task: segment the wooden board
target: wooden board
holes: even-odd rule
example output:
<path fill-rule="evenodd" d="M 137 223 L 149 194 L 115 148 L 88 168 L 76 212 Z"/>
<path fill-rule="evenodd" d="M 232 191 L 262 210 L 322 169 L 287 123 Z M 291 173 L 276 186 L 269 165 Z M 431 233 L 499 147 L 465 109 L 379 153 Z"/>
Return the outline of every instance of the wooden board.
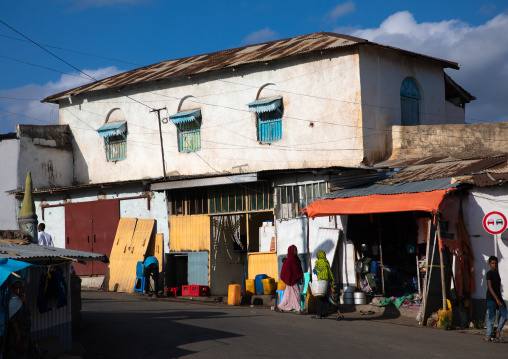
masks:
<path fill-rule="evenodd" d="M 136 266 L 138 261 L 143 261 L 154 229 L 155 220 L 151 219 L 137 219 L 133 235 L 130 236 L 130 241 L 128 235 L 115 237 L 115 241 L 113 246 L 119 255 L 114 257 L 115 261 L 111 263 L 109 269 L 110 277 L 108 285 L 108 289 L 120 292 L 128 292 L 130 293 L 134 291 L 134 285 L 136 274 Z M 123 219 L 122 218 L 118 228 L 120 228 Z"/>
<path fill-rule="evenodd" d="M 119 222 L 117 231 L 113 243 L 109 260 L 110 261 L 106 275 L 105 274 L 104 288 L 108 288 L 109 291 L 118 291 L 118 284 L 122 275 L 122 266 L 125 259 L 125 254 L 128 246 L 130 246 L 137 222 L 137 218 L 121 218 Z"/>

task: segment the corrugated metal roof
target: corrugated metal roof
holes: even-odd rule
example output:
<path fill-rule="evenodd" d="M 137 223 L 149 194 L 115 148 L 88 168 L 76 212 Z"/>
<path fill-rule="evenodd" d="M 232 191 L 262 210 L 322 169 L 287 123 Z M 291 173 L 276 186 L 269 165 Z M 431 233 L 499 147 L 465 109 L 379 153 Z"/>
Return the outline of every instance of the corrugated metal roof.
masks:
<path fill-rule="evenodd" d="M 428 192 L 436 190 L 441 190 L 455 188 L 461 183 L 459 182 L 451 183 L 451 178 L 444 178 L 440 179 L 437 179 L 425 181 L 406 183 L 394 183 L 393 185 L 376 183 L 370 185 L 359 187 L 335 191 L 318 198 L 319 199 L 324 199 L 347 198 L 374 195 L 390 195 L 408 193 L 413 193 Z"/>
<path fill-rule="evenodd" d="M 93 83 L 82 86 L 47 97 L 41 102 L 57 102 L 64 98 L 86 92 L 105 89 L 181 76 L 187 76 L 214 71 L 227 68 L 235 68 L 243 65 L 257 63 L 265 63 L 291 56 L 318 51 L 324 51 L 341 47 L 361 44 L 378 46 L 404 52 L 404 53 L 437 61 L 444 67 L 459 69 L 458 63 L 443 60 L 392 47 L 370 42 L 364 39 L 333 33 L 321 32 L 305 35 L 232 49 L 184 58 L 166 61 L 125 72 Z"/>
<path fill-rule="evenodd" d="M 36 244 L 18 245 L 13 245 L 0 242 L 0 258 L 8 258 L 22 261 L 33 262 L 38 262 L 52 260 L 56 260 L 60 261 L 64 260 L 75 259 L 81 261 L 92 261 L 96 260 L 107 261 L 107 256 L 102 254 L 79 251 L 53 247 L 44 246 Z"/>
<path fill-rule="evenodd" d="M 480 186 L 489 186 L 502 184 L 508 181 L 508 156 L 503 156 L 466 159 L 460 159 L 437 157 L 419 159 L 403 160 L 399 162 L 391 161 L 389 166 L 396 168 L 405 167 L 388 178 L 377 183 L 381 184 L 413 182 L 443 178 L 456 178 L 459 182 Z"/>

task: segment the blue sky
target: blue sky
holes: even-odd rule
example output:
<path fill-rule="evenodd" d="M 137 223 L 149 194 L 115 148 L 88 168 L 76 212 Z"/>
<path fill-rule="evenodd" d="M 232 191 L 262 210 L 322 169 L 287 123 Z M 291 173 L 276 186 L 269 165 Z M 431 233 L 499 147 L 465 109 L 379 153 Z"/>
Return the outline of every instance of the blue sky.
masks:
<path fill-rule="evenodd" d="M 0 133 L 13 132 L 16 123 L 47 124 L 58 124 L 58 106 L 39 103 L 44 97 L 87 83 L 75 68 L 99 78 L 165 60 L 189 56 L 320 31 L 329 31 L 352 35 L 373 41 L 460 63 L 460 71 L 446 70 L 453 79 L 478 99 L 466 107 L 466 122 L 508 121 L 508 36 L 508 3 L 504 0 L 481 1 L 463 0 L 434 1 L 430 0 L 417 2 L 368 0 L 362 1 L 284 1 L 219 1 L 119 0 L 20 0 L 0 2 L 0 33 Z M 61 59 L 57 59 L 36 45 L 25 39 L 22 35 L 41 45 Z"/>

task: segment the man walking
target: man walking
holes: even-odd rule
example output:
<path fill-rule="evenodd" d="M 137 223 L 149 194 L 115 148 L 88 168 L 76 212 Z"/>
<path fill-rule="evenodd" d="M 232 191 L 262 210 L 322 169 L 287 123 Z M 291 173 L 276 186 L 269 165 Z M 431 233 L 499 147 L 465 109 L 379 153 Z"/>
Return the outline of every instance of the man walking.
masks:
<path fill-rule="evenodd" d="M 53 241 L 51 235 L 45 232 L 45 225 L 44 223 L 40 223 L 38 226 L 38 244 L 41 245 L 54 247 Z"/>
<path fill-rule="evenodd" d="M 488 287 L 486 297 L 488 312 L 487 329 L 484 341 L 489 342 L 506 342 L 501 336 L 502 329 L 506 320 L 507 310 L 501 294 L 501 279 L 498 270 L 498 258 L 494 256 L 490 256 L 488 262 L 491 269 L 486 276 Z M 492 338 L 491 336 L 496 314 L 496 310 L 499 310 L 500 316 L 495 338 Z"/>

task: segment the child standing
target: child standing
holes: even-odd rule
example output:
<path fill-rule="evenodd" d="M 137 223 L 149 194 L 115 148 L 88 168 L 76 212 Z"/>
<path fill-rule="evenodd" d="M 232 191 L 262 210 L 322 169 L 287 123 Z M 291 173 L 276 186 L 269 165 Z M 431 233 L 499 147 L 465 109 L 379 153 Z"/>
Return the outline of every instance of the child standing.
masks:
<path fill-rule="evenodd" d="M 486 276 L 488 287 L 486 295 L 486 298 L 488 310 L 488 317 L 486 334 L 484 340 L 488 342 L 506 342 L 501 336 L 501 331 L 505 322 L 507 314 L 506 306 L 501 295 L 501 279 L 498 270 L 498 258 L 494 256 L 490 256 L 488 261 L 491 269 Z M 491 337 L 493 327 L 497 309 L 499 310 L 500 316 L 495 338 Z"/>

